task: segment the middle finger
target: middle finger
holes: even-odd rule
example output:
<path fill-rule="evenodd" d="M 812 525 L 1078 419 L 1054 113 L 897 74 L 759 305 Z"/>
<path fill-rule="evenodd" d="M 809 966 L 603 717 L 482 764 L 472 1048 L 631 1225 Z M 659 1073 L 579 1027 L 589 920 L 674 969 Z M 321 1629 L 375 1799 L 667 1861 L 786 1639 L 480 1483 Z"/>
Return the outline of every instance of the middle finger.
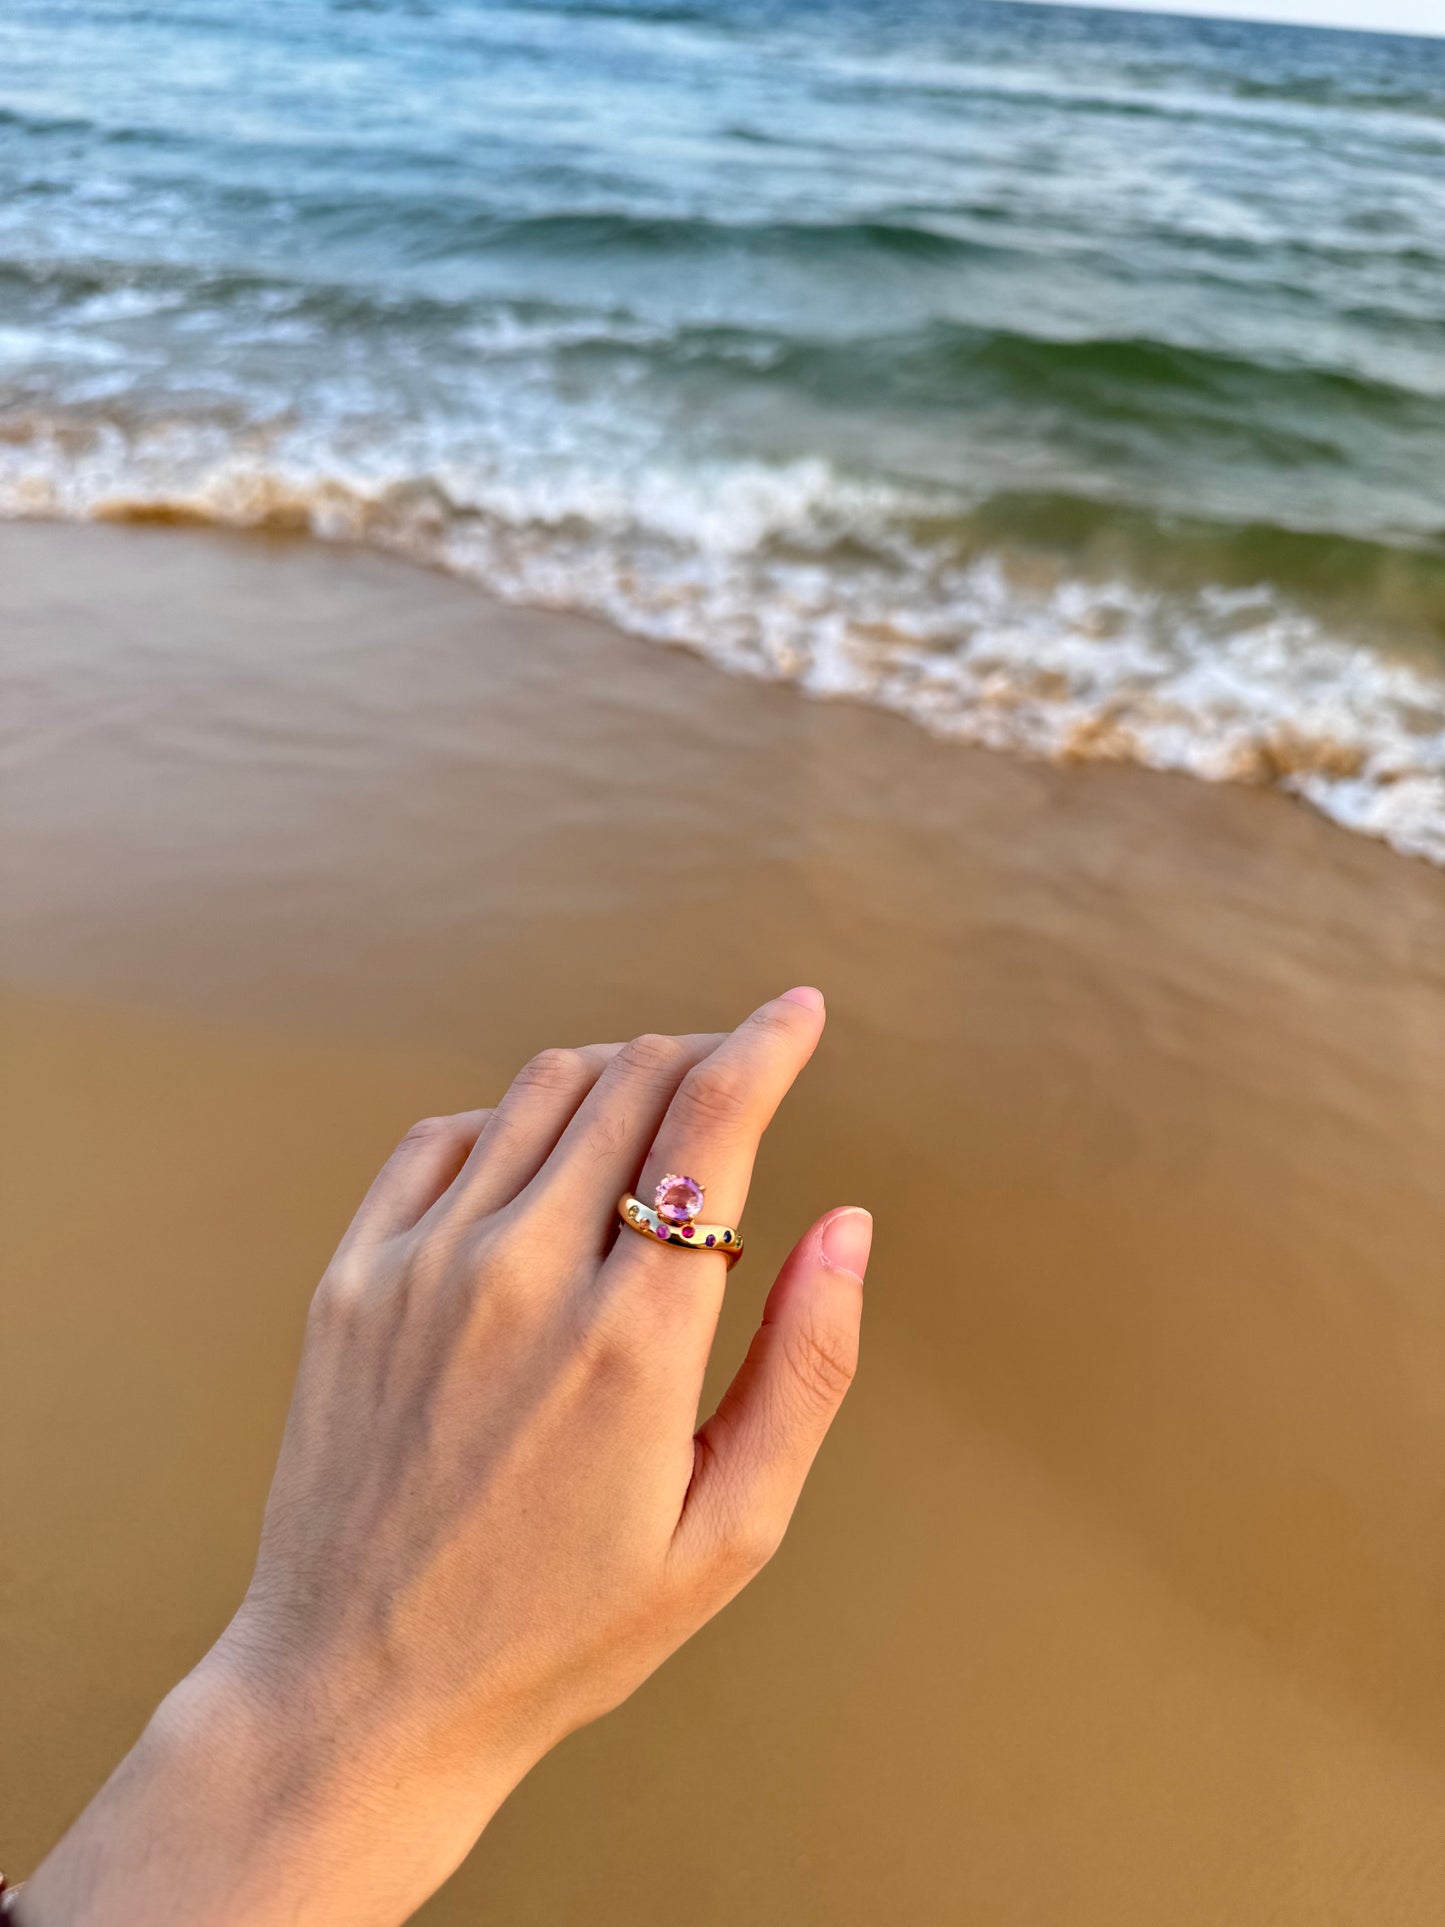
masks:
<path fill-rule="evenodd" d="M 551 1217 L 564 1212 L 569 1221 L 587 1225 L 599 1257 L 610 1239 L 615 1201 L 622 1190 L 636 1181 L 639 1166 L 680 1084 L 696 1066 L 709 1058 L 724 1041 L 726 1032 L 680 1035 L 644 1034 L 617 1049 L 561 1135 L 555 1149 L 517 1201 L 522 1208 L 537 1207 Z"/>

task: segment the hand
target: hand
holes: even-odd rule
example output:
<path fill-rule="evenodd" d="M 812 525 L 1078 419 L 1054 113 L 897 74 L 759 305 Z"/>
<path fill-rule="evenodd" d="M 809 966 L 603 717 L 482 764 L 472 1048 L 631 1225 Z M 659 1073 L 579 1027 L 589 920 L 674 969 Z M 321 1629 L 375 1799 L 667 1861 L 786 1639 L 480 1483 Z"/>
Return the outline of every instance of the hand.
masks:
<path fill-rule="evenodd" d="M 510 1788 L 565 1734 L 613 1707 L 760 1570 L 780 1541 L 814 1455 L 853 1375 L 871 1221 L 862 1210 L 835 1210 L 807 1232 L 779 1274 L 748 1357 L 712 1418 L 693 1431 L 724 1286 L 724 1257 L 666 1247 L 618 1224 L 616 1198 L 679 1170 L 706 1183 L 708 1220 L 739 1222 L 760 1136 L 822 1035 L 822 998 L 802 989 L 764 1005 L 728 1037 L 641 1037 L 628 1044 L 546 1052 L 525 1067 L 497 1108 L 414 1126 L 372 1186 L 316 1294 L 252 1586 L 219 1645 L 164 1703 L 134 1753 L 26 1890 L 26 1927 L 304 1923 L 393 1927 L 457 1866 Z"/>

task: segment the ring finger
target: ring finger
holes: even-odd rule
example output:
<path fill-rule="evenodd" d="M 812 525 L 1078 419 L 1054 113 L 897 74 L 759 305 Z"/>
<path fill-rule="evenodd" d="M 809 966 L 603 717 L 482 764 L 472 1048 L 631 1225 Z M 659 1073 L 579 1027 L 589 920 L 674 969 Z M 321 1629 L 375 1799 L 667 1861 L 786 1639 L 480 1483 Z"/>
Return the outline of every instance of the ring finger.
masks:
<path fill-rule="evenodd" d="M 697 1216 L 733 1228 L 741 1218 L 761 1137 L 782 1100 L 816 1048 L 825 1022 L 823 999 L 818 991 L 802 986 L 764 1004 L 682 1078 L 643 1165 L 638 1194 L 648 1204 L 664 1175 L 690 1176 L 706 1193 Z M 697 1377 L 701 1376 L 720 1307 L 726 1260 L 721 1250 L 681 1250 L 652 1236 L 642 1237 L 621 1227 L 604 1271 L 604 1290 L 639 1294 L 650 1317 L 661 1312 L 692 1331 Z"/>

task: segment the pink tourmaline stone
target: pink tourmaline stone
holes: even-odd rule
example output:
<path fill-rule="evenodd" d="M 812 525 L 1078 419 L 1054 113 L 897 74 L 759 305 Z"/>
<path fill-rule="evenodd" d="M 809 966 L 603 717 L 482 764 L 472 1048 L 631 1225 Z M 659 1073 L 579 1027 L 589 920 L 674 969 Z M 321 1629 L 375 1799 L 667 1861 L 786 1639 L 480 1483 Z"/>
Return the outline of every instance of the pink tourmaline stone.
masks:
<path fill-rule="evenodd" d="M 654 1201 L 659 1217 L 667 1223 L 676 1226 L 684 1225 L 694 1219 L 703 1207 L 704 1195 L 700 1186 L 691 1178 L 680 1175 L 669 1175 L 663 1179 L 657 1188 Z"/>

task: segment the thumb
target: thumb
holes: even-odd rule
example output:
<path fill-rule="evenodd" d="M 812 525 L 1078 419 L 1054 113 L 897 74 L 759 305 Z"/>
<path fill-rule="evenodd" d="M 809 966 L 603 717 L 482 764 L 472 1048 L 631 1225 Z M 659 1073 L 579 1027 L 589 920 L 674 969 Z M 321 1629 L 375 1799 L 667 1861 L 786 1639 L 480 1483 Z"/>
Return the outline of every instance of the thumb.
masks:
<path fill-rule="evenodd" d="M 873 1219 L 865 1209 L 845 1206 L 824 1215 L 794 1247 L 768 1297 L 761 1322 L 745 1360 L 713 1414 L 696 1436 L 694 1474 L 677 1531 L 677 1544 L 705 1560 L 724 1559 L 751 1571 L 765 1563 L 780 1542 L 815 1456 L 856 1371 L 865 1271 L 871 1244 Z"/>

